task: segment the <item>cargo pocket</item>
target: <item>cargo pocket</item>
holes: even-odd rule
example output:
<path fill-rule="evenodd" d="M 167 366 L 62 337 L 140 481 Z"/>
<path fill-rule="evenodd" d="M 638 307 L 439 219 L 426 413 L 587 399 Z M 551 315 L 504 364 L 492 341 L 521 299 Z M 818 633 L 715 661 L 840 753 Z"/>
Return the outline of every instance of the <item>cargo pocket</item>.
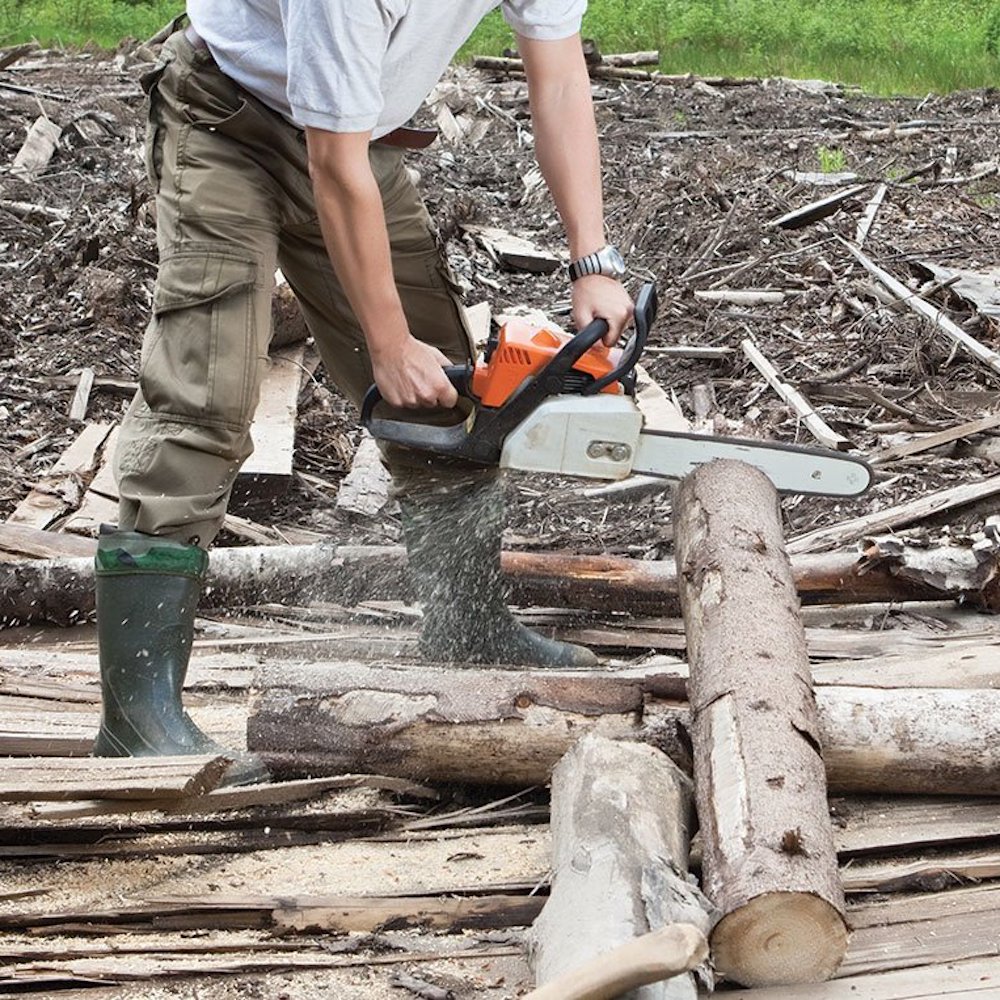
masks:
<path fill-rule="evenodd" d="M 415 252 L 394 252 L 393 257 L 394 274 L 398 291 L 411 332 L 417 338 L 438 348 L 455 363 L 462 363 L 475 355 L 472 336 L 464 316 L 461 291 L 446 261 L 438 254 L 432 234 L 427 233 L 428 249 Z"/>
<path fill-rule="evenodd" d="M 215 249 L 211 252 L 183 251 L 162 259 L 154 293 L 153 314 L 143 345 L 140 380 L 143 396 L 151 411 L 177 419 L 240 429 L 249 424 L 256 401 L 256 325 L 253 295 L 257 269 L 255 260 Z"/>

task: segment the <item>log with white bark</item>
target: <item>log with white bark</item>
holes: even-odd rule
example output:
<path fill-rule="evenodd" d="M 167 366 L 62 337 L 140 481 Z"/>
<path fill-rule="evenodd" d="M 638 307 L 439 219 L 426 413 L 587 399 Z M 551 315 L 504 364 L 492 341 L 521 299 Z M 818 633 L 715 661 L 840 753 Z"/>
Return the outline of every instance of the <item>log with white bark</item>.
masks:
<path fill-rule="evenodd" d="M 684 740 L 690 713 L 685 698 L 687 674 L 681 665 L 617 671 L 532 671 L 453 667 L 379 666 L 363 662 L 298 664 L 279 662 L 257 668 L 247 739 L 285 774 L 378 773 L 420 780 L 477 783 L 517 787 L 547 783 L 556 762 L 589 732 L 614 739 L 651 742 L 685 765 Z M 834 685 L 817 689 L 819 728 L 831 790 L 851 794 L 882 793 L 1000 795 L 1000 690 L 953 687 L 920 687 L 910 671 L 873 678 L 870 667 L 860 666 L 853 686 L 845 666 L 830 677 Z M 940 652 L 932 654 L 929 669 L 945 674 Z M 960 662 L 946 669 L 960 674 Z"/>
<path fill-rule="evenodd" d="M 746 986 L 816 983 L 832 977 L 848 948 L 844 898 L 828 810 L 820 731 L 798 598 L 784 544 L 777 493 L 768 478 L 745 462 L 717 461 L 702 466 L 683 481 L 674 497 L 676 559 L 689 653 L 692 752 L 703 855 L 703 890 L 724 914 L 710 936 L 714 965 L 723 975 Z"/>
<path fill-rule="evenodd" d="M 211 608 L 278 602 L 302 604 L 312 601 L 340 602 L 404 598 L 409 595 L 404 551 L 400 546 L 342 547 L 319 545 L 243 547 L 213 550 L 202 607 Z M 1000 609 L 1000 588 L 996 547 L 972 548 L 946 545 L 923 549 L 875 539 L 860 552 L 852 550 L 798 555 L 793 560 L 794 581 L 804 604 L 960 599 L 966 604 L 990 610 Z M 504 552 L 502 561 L 514 604 L 657 614 L 679 614 L 676 569 L 668 563 L 603 556 L 571 556 L 544 553 Z M 0 564 L 0 623 L 52 621 L 58 623 L 76 622 L 93 612 L 93 561 L 87 557 Z M 58 545 L 64 535 L 38 532 L 37 536 Z M 4 548 L 4 530 L 0 524 L 0 548 Z M 82 540 L 66 539 L 78 548 Z"/>
<path fill-rule="evenodd" d="M 706 935 L 711 927 L 707 901 L 685 877 L 690 839 L 694 821 L 690 779 L 656 748 L 589 736 L 580 741 L 554 768 L 551 793 L 552 877 L 550 896 L 529 935 L 529 960 L 537 982 L 555 997 L 569 994 L 553 992 L 561 979 L 597 957 L 670 924 L 689 923 Z M 631 986 L 643 986 L 629 995 L 630 1000 L 697 1000 L 697 985 L 692 975 L 673 972 L 669 981 L 665 975 L 647 984 L 619 979 L 617 996 Z M 610 954 L 600 966 L 615 968 Z"/>

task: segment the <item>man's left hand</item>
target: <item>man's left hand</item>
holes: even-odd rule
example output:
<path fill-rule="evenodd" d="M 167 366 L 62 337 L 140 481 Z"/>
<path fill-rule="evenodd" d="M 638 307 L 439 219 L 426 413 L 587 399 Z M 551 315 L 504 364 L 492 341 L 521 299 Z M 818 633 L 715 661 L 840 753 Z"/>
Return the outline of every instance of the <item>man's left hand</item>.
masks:
<path fill-rule="evenodd" d="M 580 330 L 597 318 L 607 320 L 609 331 L 602 340 L 609 348 L 616 343 L 630 323 L 634 309 L 632 299 L 621 283 L 617 279 L 601 275 L 589 275 L 577 279 L 572 286 L 572 319 L 575 329 Z"/>

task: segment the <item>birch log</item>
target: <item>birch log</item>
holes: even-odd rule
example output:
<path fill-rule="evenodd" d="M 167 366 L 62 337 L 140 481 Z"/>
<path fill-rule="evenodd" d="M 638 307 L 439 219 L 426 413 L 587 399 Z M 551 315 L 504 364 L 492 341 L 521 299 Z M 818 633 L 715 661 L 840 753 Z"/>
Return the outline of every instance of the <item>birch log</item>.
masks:
<path fill-rule="evenodd" d="M 408 595 L 405 553 L 400 546 L 351 547 L 317 544 L 298 546 L 251 546 L 213 550 L 201 606 L 209 608 L 276 602 L 299 604 L 320 601 L 344 603 L 375 599 L 405 599 Z M 854 550 L 799 555 L 792 558 L 795 583 L 804 604 L 958 600 L 968 605 L 1000 611 L 1000 568 L 996 550 L 943 545 L 929 550 L 876 540 L 862 552 Z M 502 566 L 511 588 L 511 603 L 523 606 L 565 607 L 659 615 L 679 613 L 676 569 L 667 563 L 605 556 L 570 556 L 552 553 L 503 552 Z M 0 564 L 0 625 L 37 622 L 74 623 L 94 611 L 93 559 L 67 557 Z M 71 546 L 74 552 L 93 544 L 76 536 L 53 532 L 36 532 L 32 540 L 25 540 L 23 529 L 0 525 L 0 547 L 31 554 L 46 550 L 42 546 Z"/>
<path fill-rule="evenodd" d="M 689 691 L 696 798 L 703 842 L 703 888 L 723 914 L 711 937 L 714 963 L 721 974 L 746 986 L 812 983 L 829 979 L 841 963 L 847 947 L 844 900 L 829 817 L 818 720 L 797 596 L 783 539 L 776 491 L 764 474 L 742 462 L 718 461 L 702 466 L 679 485 L 674 502 L 676 562 L 689 651 Z"/>
<path fill-rule="evenodd" d="M 707 901 L 685 877 L 694 818 L 690 779 L 656 748 L 588 736 L 575 745 L 553 770 L 551 794 L 552 882 L 549 900 L 535 921 L 529 939 L 529 958 L 538 986 L 550 984 L 601 955 L 670 923 L 692 924 L 707 935 L 710 925 Z M 697 1000 L 697 986 L 691 974 L 675 975 L 672 979 L 645 984 L 627 994 L 628 1000 Z"/>

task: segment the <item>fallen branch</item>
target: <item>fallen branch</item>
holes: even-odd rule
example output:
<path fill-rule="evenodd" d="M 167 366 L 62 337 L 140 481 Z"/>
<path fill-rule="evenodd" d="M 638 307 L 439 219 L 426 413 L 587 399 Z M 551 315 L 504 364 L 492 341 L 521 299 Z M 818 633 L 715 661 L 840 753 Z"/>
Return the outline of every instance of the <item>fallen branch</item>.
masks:
<path fill-rule="evenodd" d="M 926 550 L 906 546 L 888 551 L 870 543 L 864 550 L 816 551 L 878 534 L 953 506 L 1000 492 L 999 475 L 986 483 L 959 487 L 902 506 L 812 532 L 789 543 L 795 582 L 802 601 L 808 604 L 957 599 L 990 610 L 1000 609 L 997 553 L 994 546 L 975 548 L 943 545 L 933 548 L 938 563 L 949 572 L 925 571 Z M 410 597 L 404 548 L 392 546 L 352 547 L 319 544 L 233 547 L 213 550 L 201 608 L 245 607 L 276 602 L 301 605 L 326 601 L 351 607 L 369 599 L 397 600 Z M 676 570 L 671 563 L 604 556 L 579 556 L 507 551 L 501 557 L 514 605 L 660 614 L 679 614 Z M 87 618 L 94 610 L 93 559 L 76 556 L 0 564 L 0 626 L 47 621 L 67 625 Z M 17 525 L 0 525 L 0 549 L 45 557 L 71 546 L 74 553 L 96 550 L 95 542 L 60 533 L 39 531 Z"/>
<path fill-rule="evenodd" d="M 832 449 L 844 451 L 853 448 L 852 443 L 830 427 L 815 410 L 811 403 L 796 389 L 782 379 L 778 371 L 749 338 L 742 341 L 741 348 L 744 354 L 764 377 L 767 382 L 782 399 L 793 409 L 809 432 L 824 446 Z"/>
<path fill-rule="evenodd" d="M 967 349 L 976 359 L 990 367 L 994 371 L 1000 373 L 1000 353 L 989 348 L 968 334 L 946 316 L 944 312 L 927 302 L 892 275 L 877 265 L 858 248 L 840 237 L 840 241 L 868 272 L 893 294 L 897 300 L 927 320 L 955 343 Z"/>

